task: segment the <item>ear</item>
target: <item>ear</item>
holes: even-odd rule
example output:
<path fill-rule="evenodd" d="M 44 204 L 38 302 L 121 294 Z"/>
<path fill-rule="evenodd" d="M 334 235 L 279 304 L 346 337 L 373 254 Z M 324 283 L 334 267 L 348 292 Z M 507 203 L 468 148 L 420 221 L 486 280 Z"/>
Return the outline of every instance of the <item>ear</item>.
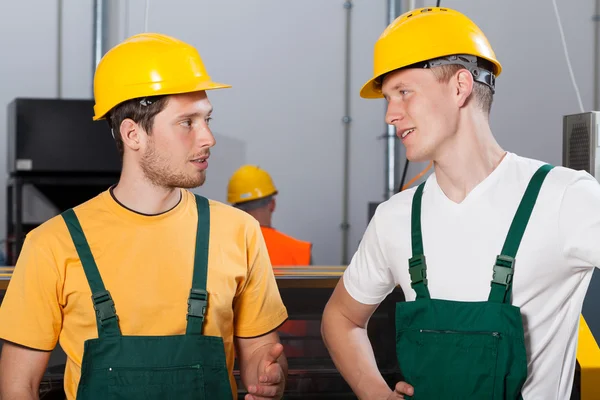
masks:
<path fill-rule="evenodd" d="M 270 212 L 274 212 L 276 207 L 276 202 L 274 197 L 273 197 L 270 202 L 269 205 L 269 210 Z"/>
<path fill-rule="evenodd" d="M 474 84 L 473 76 L 467 69 L 462 69 L 457 72 L 455 84 L 456 84 L 455 91 L 455 96 L 457 103 L 457 105 L 460 109 L 466 105 L 467 101 L 473 90 Z"/>
<path fill-rule="evenodd" d="M 120 133 L 124 146 L 134 151 L 138 151 L 141 146 L 141 141 L 143 140 L 142 129 L 137 123 L 130 119 L 126 118 L 121 122 L 120 129 Z"/>

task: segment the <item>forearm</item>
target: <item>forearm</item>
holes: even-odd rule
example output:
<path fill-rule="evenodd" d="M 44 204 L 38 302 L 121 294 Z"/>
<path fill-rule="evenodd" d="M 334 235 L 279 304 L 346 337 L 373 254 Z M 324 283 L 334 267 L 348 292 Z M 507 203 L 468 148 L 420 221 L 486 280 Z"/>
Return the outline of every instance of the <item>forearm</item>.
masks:
<path fill-rule="evenodd" d="M 38 400 L 40 384 L 47 366 L 50 355 L 50 351 L 43 351 L 29 348 L 5 340 L 2 345 L 2 351 L 0 359 L 0 400 Z"/>
<path fill-rule="evenodd" d="M 7 387 L 8 385 L 1 384 L 0 389 L 0 400 L 39 400 L 39 391 L 31 388 L 19 388 Z"/>
<path fill-rule="evenodd" d="M 387 399 L 392 391 L 378 370 L 372 347 L 365 329 L 356 325 L 340 314 L 326 311 L 323 316 L 322 333 L 325 344 L 338 370 L 357 396 L 361 399 L 370 400 Z"/>

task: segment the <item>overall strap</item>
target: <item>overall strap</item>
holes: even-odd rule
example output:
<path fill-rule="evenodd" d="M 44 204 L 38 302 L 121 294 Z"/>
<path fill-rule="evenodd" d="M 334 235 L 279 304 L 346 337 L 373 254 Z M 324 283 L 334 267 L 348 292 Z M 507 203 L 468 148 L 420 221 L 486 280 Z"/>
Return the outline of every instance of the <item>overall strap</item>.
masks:
<path fill-rule="evenodd" d="M 198 219 L 197 228 L 193 273 L 192 286 L 188 300 L 188 307 L 186 335 L 201 335 L 208 301 L 208 294 L 206 290 L 207 281 L 209 246 L 210 222 L 210 212 L 208 200 L 201 196 L 195 195 L 196 199 Z"/>
<path fill-rule="evenodd" d="M 427 270 L 423 247 L 421 224 L 421 211 L 422 195 L 425 183 L 425 181 L 418 186 L 412 201 L 411 224 L 412 258 L 409 259 L 409 272 L 411 280 L 411 285 L 417 295 L 417 299 L 429 299 L 430 295 L 427 285 Z"/>
<path fill-rule="evenodd" d="M 99 338 L 110 336 L 119 336 L 121 335 L 114 303 L 108 290 L 106 290 L 84 233 L 77 217 L 73 209 L 69 209 L 61 214 L 66 224 L 76 249 L 89 285 L 92 293 L 92 301 L 96 314 L 98 334 Z"/>
<path fill-rule="evenodd" d="M 509 303 L 511 298 L 515 259 L 519 247 L 542 185 L 547 175 L 554 166 L 547 164 L 542 166 L 535 172 L 528 185 L 512 222 L 501 253 L 497 258 L 493 270 L 493 277 L 491 285 L 491 289 L 488 300 L 492 302 L 505 303 Z"/>

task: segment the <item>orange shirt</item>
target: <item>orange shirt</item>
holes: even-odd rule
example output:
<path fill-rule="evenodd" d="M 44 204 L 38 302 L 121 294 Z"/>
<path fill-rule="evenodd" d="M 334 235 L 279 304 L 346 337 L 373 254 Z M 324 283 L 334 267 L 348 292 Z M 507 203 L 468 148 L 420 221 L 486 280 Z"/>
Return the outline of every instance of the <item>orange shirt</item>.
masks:
<path fill-rule="evenodd" d="M 108 191 L 75 208 L 76 213 L 90 246 L 104 283 L 114 299 L 121 331 L 125 335 L 176 335 L 186 333 L 187 300 L 191 286 L 197 221 L 195 198 L 191 192 L 183 189 L 181 202 L 171 210 L 159 215 L 149 216 L 133 212 L 118 204 Z M 57 216 L 30 232 L 25 242 L 0 310 L 0 338 L 35 349 L 53 350 L 58 340 L 67 357 L 64 385 L 68 400 L 75 399 L 80 376 L 84 341 L 98 336 L 90 289 L 75 248 L 62 217 Z M 287 317 L 274 277 L 267 251 L 256 220 L 244 212 L 215 201 L 210 201 L 210 228 L 207 290 L 210 298 L 205 321 L 204 334 L 223 337 L 230 380 L 235 400 L 237 390 L 232 371 L 235 357 L 234 337 L 253 337 L 268 333 L 279 326 Z"/>
<path fill-rule="evenodd" d="M 262 233 L 266 243 L 271 263 L 274 266 L 306 266 L 311 264 L 311 243 L 298 240 L 282 233 L 273 228 L 269 227 L 261 226 Z"/>
<path fill-rule="evenodd" d="M 280 232 L 273 228 L 260 226 L 266 243 L 271 262 L 273 266 L 308 266 L 311 262 L 311 243 L 295 239 Z M 289 357 L 301 357 L 306 356 L 305 351 L 306 343 L 301 340 L 291 341 L 285 338 L 289 335 L 302 337 L 307 335 L 307 322 L 303 320 L 296 320 L 290 319 L 278 328 L 278 333 L 282 336 L 282 340 L 284 344 L 285 354 Z"/>

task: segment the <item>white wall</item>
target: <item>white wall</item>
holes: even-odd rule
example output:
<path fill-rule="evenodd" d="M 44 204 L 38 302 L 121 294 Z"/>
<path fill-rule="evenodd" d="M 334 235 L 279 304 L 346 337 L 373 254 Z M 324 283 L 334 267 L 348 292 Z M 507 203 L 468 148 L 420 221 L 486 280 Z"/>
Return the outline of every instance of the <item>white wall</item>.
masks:
<path fill-rule="evenodd" d="M 215 108 L 214 129 L 221 137 L 213 154 L 223 157 L 209 168 L 209 183 L 198 192 L 224 202 L 226 178 L 236 165 L 245 162 L 257 163 L 271 172 L 280 192 L 274 224 L 284 232 L 314 242 L 314 261 L 318 264 L 340 264 L 341 245 L 343 154 L 343 77 L 345 12 L 342 0 L 312 0 L 283 2 L 275 0 L 235 1 L 150 0 L 149 30 L 174 35 L 197 46 L 213 79 L 232 84 L 232 89 L 209 93 Z M 442 0 L 442 6 L 455 7 L 474 19 L 486 33 L 504 67 L 493 108 L 492 125 L 500 143 L 509 150 L 557 164 L 561 163 L 562 115 L 579 111 L 569 77 L 551 3 L 539 1 Z M 367 225 L 367 203 L 384 199 L 384 141 L 377 138 L 385 132 L 383 101 L 365 101 L 358 96 L 359 87 L 370 77 L 372 46 L 387 23 L 386 0 L 356 0 L 352 11 L 350 217 L 350 257 Z M 6 104 L 17 96 L 54 97 L 57 93 L 57 1 L 42 0 L 0 1 L 0 30 L 5 57 L 0 66 L 0 149 L 6 141 L 5 123 Z M 91 97 L 92 49 L 92 0 L 64 0 L 63 21 L 62 93 L 66 97 Z M 593 46 L 593 0 L 558 0 L 570 54 L 586 110 L 592 108 Z M 113 42 L 143 31 L 145 0 L 113 2 L 110 38 Z M 46 217 L 54 212 L 36 200 L 29 200 L 26 210 L 29 221 Z M 0 150 L 0 176 L 5 176 L 5 152 Z M 408 180 L 424 165 L 411 165 Z M 0 226 L 4 235 L 5 215 L 0 212 Z M 0 207 L 5 208 L 5 195 L 0 195 Z"/>

